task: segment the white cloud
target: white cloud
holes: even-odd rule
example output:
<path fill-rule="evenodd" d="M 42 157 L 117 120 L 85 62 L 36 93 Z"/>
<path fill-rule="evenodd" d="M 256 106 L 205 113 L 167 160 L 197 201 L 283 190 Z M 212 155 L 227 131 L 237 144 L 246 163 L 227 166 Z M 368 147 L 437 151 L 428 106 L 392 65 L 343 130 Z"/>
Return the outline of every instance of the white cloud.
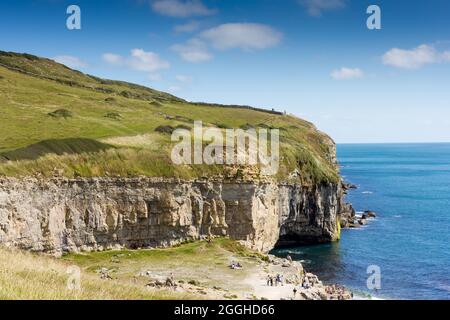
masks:
<path fill-rule="evenodd" d="M 201 33 L 201 37 L 209 41 L 214 48 L 222 50 L 236 48 L 240 48 L 245 50 L 258 49 L 263 49 L 275 46 L 281 41 L 283 34 L 266 25 L 253 23 L 229 23 L 220 25 L 219 26 L 205 31 Z"/>
<path fill-rule="evenodd" d="M 184 75 L 177 75 L 176 78 L 179 82 L 184 83 L 191 83 L 193 81 L 192 77 Z"/>
<path fill-rule="evenodd" d="M 442 55 L 442 57 L 445 63 L 446 62 L 450 62 L 450 51 L 445 51 Z"/>
<path fill-rule="evenodd" d="M 153 74 L 149 74 L 148 79 L 149 77 L 149 80 L 154 82 L 159 81 L 163 80 L 162 79 L 162 78 L 161 74 L 157 73 L 151 73 Z"/>
<path fill-rule="evenodd" d="M 345 7 L 346 5 L 346 0 L 299 0 L 298 2 L 307 9 L 308 14 L 315 17 L 319 17 L 322 15 L 323 11 L 327 11 L 341 9 Z"/>
<path fill-rule="evenodd" d="M 263 49 L 275 46 L 280 42 L 283 36 L 281 33 L 267 25 L 252 23 L 230 23 L 223 24 L 200 33 L 199 37 L 191 39 L 184 44 L 175 44 L 171 49 L 178 53 L 183 60 L 195 63 L 211 60 L 213 57 L 209 50 L 209 46 L 219 50 L 238 48 L 245 50 Z"/>
<path fill-rule="evenodd" d="M 106 62 L 110 64 L 117 65 L 122 65 L 124 62 L 124 58 L 121 56 L 116 54 L 110 53 L 106 53 L 102 55 L 102 59 Z"/>
<path fill-rule="evenodd" d="M 88 66 L 88 64 L 83 61 L 79 58 L 74 56 L 64 55 L 60 55 L 62 56 L 57 56 L 53 58 L 53 60 L 68 67 L 76 69 L 79 68 L 83 68 Z"/>
<path fill-rule="evenodd" d="M 364 73 L 361 69 L 357 68 L 350 68 L 342 67 L 342 68 L 335 70 L 331 73 L 331 77 L 336 80 L 346 80 L 359 79 L 364 77 Z"/>
<path fill-rule="evenodd" d="M 170 63 L 162 58 L 157 54 L 153 52 L 147 52 L 142 49 L 132 49 L 129 57 L 124 57 L 120 55 L 112 53 L 106 53 L 102 55 L 103 61 L 115 66 L 123 66 L 137 71 L 148 72 L 149 74 L 149 80 L 153 81 L 157 81 L 161 80 L 161 75 L 158 74 L 158 71 L 170 68 Z"/>
<path fill-rule="evenodd" d="M 131 52 L 131 56 L 127 62 L 130 67 L 135 70 L 139 71 L 150 72 L 154 72 L 162 69 L 166 69 L 170 68 L 170 63 L 160 58 L 158 54 L 151 52 L 147 52 L 141 49 L 133 49 Z"/>
<path fill-rule="evenodd" d="M 197 31 L 200 27 L 200 23 L 197 21 L 191 21 L 185 24 L 174 26 L 174 31 L 178 33 L 189 33 Z"/>
<path fill-rule="evenodd" d="M 181 90 L 181 88 L 177 86 L 171 86 L 166 90 L 171 93 L 175 93 Z"/>
<path fill-rule="evenodd" d="M 207 7 L 199 0 L 155 0 L 151 2 L 151 6 L 154 11 L 162 15 L 173 17 L 185 18 L 195 16 L 206 16 L 211 15 L 216 13 L 216 10 Z"/>
<path fill-rule="evenodd" d="M 183 44 L 177 44 L 172 46 L 172 50 L 178 53 L 183 60 L 194 63 L 204 62 L 212 59 L 212 55 L 209 51 L 205 43 L 198 39 L 190 39 L 187 43 Z"/>
<path fill-rule="evenodd" d="M 446 62 L 450 62 L 450 51 L 441 52 L 437 51 L 434 47 L 429 45 L 424 44 L 410 50 L 406 50 L 402 49 L 394 48 L 390 50 L 383 55 L 383 64 L 399 68 L 408 69 L 417 69 L 425 65 L 429 64 L 433 64 Z"/>

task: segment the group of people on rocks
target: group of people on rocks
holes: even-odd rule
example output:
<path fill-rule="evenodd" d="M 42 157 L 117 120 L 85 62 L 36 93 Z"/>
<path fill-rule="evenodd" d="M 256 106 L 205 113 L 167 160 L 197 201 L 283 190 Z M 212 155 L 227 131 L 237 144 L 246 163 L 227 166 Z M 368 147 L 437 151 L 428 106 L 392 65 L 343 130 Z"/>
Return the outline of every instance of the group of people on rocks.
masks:
<path fill-rule="evenodd" d="M 334 284 L 333 285 L 327 286 L 326 289 L 326 293 L 329 295 L 334 297 L 339 300 L 343 300 L 345 295 L 347 294 L 345 288 L 341 286 Z M 350 295 L 353 297 L 353 294 Z"/>
<path fill-rule="evenodd" d="M 243 269 L 243 266 L 238 262 L 236 262 L 232 261 L 229 267 L 234 270 L 238 270 Z"/>
<path fill-rule="evenodd" d="M 308 289 L 312 287 L 313 285 L 314 284 L 310 284 L 309 281 L 307 277 L 305 277 L 303 281 L 298 287 L 300 289 Z M 295 286 L 293 290 L 293 292 L 294 298 L 295 298 L 298 291 L 297 286 Z"/>
<path fill-rule="evenodd" d="M 280 274 L 278 274 L 275 276 L 269 274 L 267 277 L 267 286 L 276 286 L 281 285 L 281 287 L 284 283 L 284 276 Z"/>

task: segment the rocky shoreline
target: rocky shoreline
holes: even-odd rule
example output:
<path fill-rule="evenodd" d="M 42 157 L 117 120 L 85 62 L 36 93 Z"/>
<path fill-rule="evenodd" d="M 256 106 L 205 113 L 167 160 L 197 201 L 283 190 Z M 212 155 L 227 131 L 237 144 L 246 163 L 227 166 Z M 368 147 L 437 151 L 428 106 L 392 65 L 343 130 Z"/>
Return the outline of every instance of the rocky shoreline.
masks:
<path fill-rule="evenodd" d="M 356 228 L 367 225 L 371 219 L 377 218 L 377 213 L 371 210 L 366 210 L 359 215 L 358 215 L 356 211 L 350 203 L 345 203 L 340 218 L 340 222 L 341 228 Z M 358 188 L 356 185 L 349 183 L 342 183 L 345 196 L 348 192 L 348 190 L 355 190 Z"/>
<path fill-rule="evenodd" d="M 235 299 L 244 300 L 349 300 L 353 299 L 353 293 L 348 290 L 344 287 L 339 285 L 326 285 L 321 282 L 317 276 L 306 271 L 300 262 L 276 257 L 272 255 L 267 255 L 264 260 L 260 260 L 255 268 L 251 270 L 251 275 L 242 281 L 247 285 L 249 289 L 235 290 L 228 290 L 219 286 L 206 286 L 197 280 L 181 280 L 177 279 L 177 275 L 171 272 L 169 275 L 156 272 L 153 270 L 142 270 L 135 275 L 135 281 L 144 279 L 146 288 L 150 290 L 169 290 L 181 294 L 185 293 L 203 296 L 208 299 L 221 300 L 231 300 Z M 96 271 L 101 279 L 110 281 L 114 281 L 114 277 L 110 275 L 110 270 L 103 268 Z M 243 264 L 242 268 L 248 268 L 249 264 L 245 263 L 245 259 L 241 259 L 237 258 L 233 263 Z M 276 275 L 283 279 L 279 282 L 270 284 L 268 280 Z M 240 270 L 235 270 L 236 274 L 239 274 Z"/>

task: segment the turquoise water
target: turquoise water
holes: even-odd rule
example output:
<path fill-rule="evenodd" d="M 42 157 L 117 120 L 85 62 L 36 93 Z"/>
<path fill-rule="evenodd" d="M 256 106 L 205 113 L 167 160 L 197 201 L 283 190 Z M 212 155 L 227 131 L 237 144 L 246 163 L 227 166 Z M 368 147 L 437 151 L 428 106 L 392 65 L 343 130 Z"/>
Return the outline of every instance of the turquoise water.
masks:
<path fill-rule="evenodd" d="M 374 210 L 379 216 L 368 226 L 360 229 L 343 231 L 340 243 L 280 250 L 276 253 L 284 256 L 288 251 L 294 259 L 303 260 L 306 268 L 319 275 L 325 282 L 343 284 L 357 292 L 364 292 L 380 298 L 415 299 L 450 299 L 450 144 L 399 144 L 383 145 L 338 145 L 338 157 L 342 167 L 341 172 L 347 181 L 357 185 L 359 190 L 351 191 L 347 199 L 352 202 L 357 211 Z M 369 265 L 378 265 L 381 269 L 381 289 L 376 292 L 367 289 L 366 282 L 368 276 L 366 272 Z"/>

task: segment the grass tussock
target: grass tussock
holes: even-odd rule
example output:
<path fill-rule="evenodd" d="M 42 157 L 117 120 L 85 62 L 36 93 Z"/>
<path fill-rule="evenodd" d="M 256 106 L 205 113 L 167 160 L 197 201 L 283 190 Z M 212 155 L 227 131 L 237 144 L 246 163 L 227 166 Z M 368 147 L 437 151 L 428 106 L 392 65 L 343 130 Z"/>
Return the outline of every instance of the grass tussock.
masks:
<path fill-rule="evenodd" d="M 64 109 L 59 109 L 52 112 L 48 113 L 49 116 L 55 118 L 65 118 L 63 119 L 71 118 L 73 115 L 71 111 Z"/>
<path fill-rule="evenodd" d="M 121 114 L 116 112 L 110 112 L 104 115 L 106 116 L 104 117 L 109 118 L 115 120 L 121 120 L 122 118 Z"/>

